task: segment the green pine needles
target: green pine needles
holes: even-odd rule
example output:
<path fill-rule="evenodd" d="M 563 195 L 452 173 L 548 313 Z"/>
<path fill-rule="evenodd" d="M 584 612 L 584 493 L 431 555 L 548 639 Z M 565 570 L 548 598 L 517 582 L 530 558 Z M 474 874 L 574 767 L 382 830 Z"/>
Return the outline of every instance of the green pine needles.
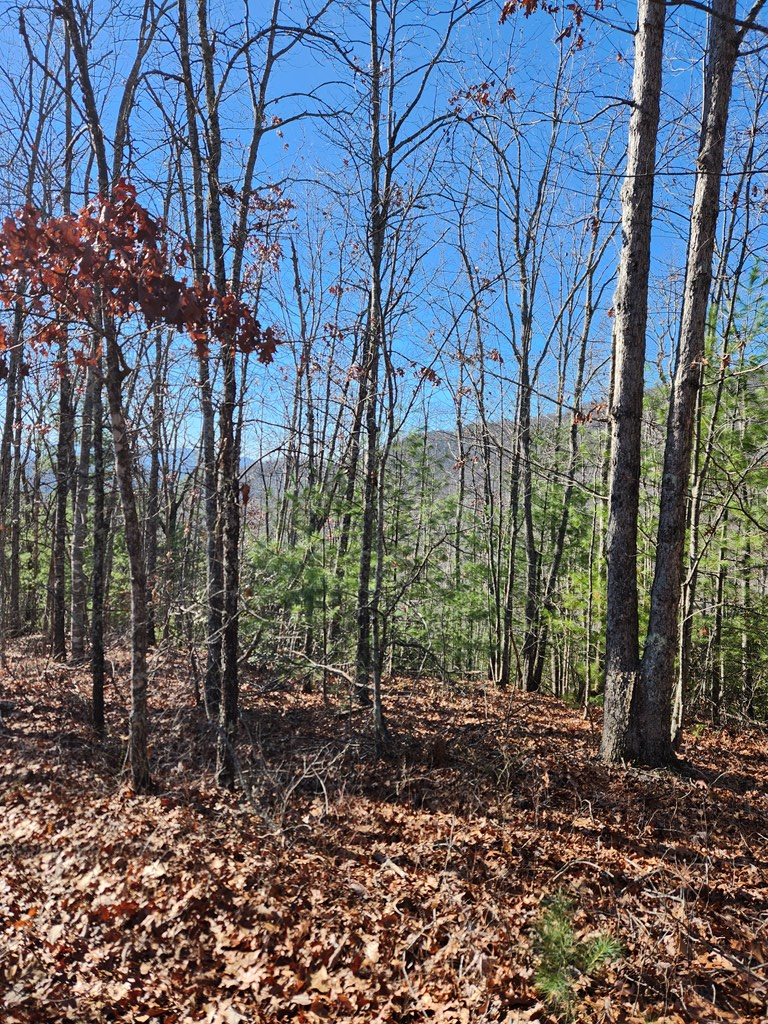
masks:
<path fill-rule="evenodd" d="M 560 890 L 546 905 L 535 927 L 534 948 L 538 961 L 534 978 L 538 991 L 554 1012 L 569 1021 L 574 1019 L 575 985 L 580 977 L 592 975 L 605 964 L 620 957 L 622 953 L 622 946 L 615 937 L 602 932 L 586 940 L 580 940 L 574 927 L 575 901 Z"/>

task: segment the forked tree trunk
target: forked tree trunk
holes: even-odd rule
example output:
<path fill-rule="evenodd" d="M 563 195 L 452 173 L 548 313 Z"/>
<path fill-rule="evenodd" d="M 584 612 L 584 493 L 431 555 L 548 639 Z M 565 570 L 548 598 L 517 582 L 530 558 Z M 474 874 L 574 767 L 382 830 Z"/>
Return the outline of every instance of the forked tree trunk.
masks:
<path fill-rule="evenodd" d="M 115 467 L 125 524 L 125 537 L 131 577 L 131 709 L 129 723 L 129 758 L 133 787 L 138 792 L 148 791 L 152 786 L 147 749 L 147 662 L 148 632 L 146 578 L 143 544 L 133 481 L 133 452 L 123 404 L 123 365 L 115 326 L 101 304 L 101 336 L 105 345 L 106 374 L 105 379 L 115 456 Z M 136 58 L 126 80 L 115 129 L 112 173 L 107 162 L 105 137 L 91 80 L 87 51 L 78 14 L 72 0 L 62 0 L 58 10 L 65 23 L 68 38 L 80 82 L 84 110 L 98 172 L 99 189 L 103 199 L 108 200 L 112 184 L 121 172 L 127 133 L 127 124 L 139 79 L 141 64 L 157 26 L 149 17 L 149 8 L 145 9 Z"/>

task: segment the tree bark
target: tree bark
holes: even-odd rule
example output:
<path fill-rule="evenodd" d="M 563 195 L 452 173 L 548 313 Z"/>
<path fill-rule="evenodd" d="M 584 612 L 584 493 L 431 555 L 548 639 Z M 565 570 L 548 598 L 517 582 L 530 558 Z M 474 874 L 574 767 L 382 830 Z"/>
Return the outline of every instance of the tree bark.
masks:
<path fill-rule="evenodd" d="M 22 319 L 21 307 L 17 307 L 8 358 L 5 363 L 6 375 L 6 400 L 2 434 L 0 438 L 0 667 L 5 665 L 6 633 L 13 630 L 17 624 L 18 614 L 18 595 L 15 609 L 12 598 L 11 573 L 6 554 L 7 538 L 12 534 L 14 523 L 14 501 L 12 493 L 15 488 L 14 457 L 14 442 L 20 395 L 23 386 L 21 373 L 22 351 L 21 331 Z"/>
<path fill-rule="evenodd" d="M 731 91 L 739 41 L 735 24 L 736 0 L 713 0 L 710 22 L 709 54 L 706 71 L 704 104 L 694 196 L 692 206 L 682 316 L 676 366 L 668 415 L 654 579 L 651 594 L 650 616 L 642 664 L 641 685 L 635 688 L 631 704 L 630 751 L 635 759 L 657 766 L 675 761 L 672 730 L 672 704 L 686 525 L 686 513 L 695 411 L 701 375 L 716 229 L 720 206 L 720 192 Z"/>
<path fill-rule="evenodd" d="M 133 787 L 138 792 L 145 792 L 152 788 L 147 749 L 148 716 L 147 701 L 148 672 L 147 667 L 148 633 L 148 613 L 145 562 L 142 536 L 133 481 L 133 450 L 127 421 L 122 403 L 122 383 L 119 344 L 112 325 L 105 323 L 104 334 L 106 345 L 106 373 L 105 380 L 114 449 L 115 469 L 121 500 L 131 580 L 131 707 L 129 725 L 129 758 Z"/>
<path fill-rule="evenodd" d="M 359 400 L 362 406 L 365 434 L 365 460 L 363 484 L 357 600 L 357 631 L 355 685 L 357 698 L 362 704 L 370 701 L 370 677 L 373 666 L 371 654 L 371 581 L 374 544 L 374 529 L 377 518 L 377 492 L 379 476 L 378 452 L 378 377 L 382 338 L 382 263 L 387 222 L 386 183 L 382 181 L 384 162 L 381 141 L 382 102 L 381 91 L 382 66 L 378 29 L 378 0 L 370 0 L 369 19 L 371 70 L 371 132 L 369 158 L 369 235 L 370 257 L 369 305 L 364 337 Z"/>
<path fill-rule="evenodd" d="M 213 721 L 218 721 L 221 696 L 221 636 L 223 592 L 224 588 L 223 567 L 217 540 L 218 506 L 214 407 L 209 352 L 202 352 L 198 358 L 198 372 L 201 414 L 201 445 L 203 461 L 203 482 L 206 534 L 206 640 L 207 656 L 204 686 L 204 699 L 207 717 Z M 182 69 L 187 119 L 187 135 L 192 171 L 193 232 L 192 247 L 192 267 L 196 280 L 204 274 L 205 221 L 202 148 L 198 129 L 196 99 L 194 93 L 190 49 L 188 16 L 186 0 L 178 0 L 178 29 L 179 53 Z"/>
<path fill-rule="evenodd" d="M 85 649 L 87 608 L 86 595 L 87 584 L 84 560 L 84 551 L 87 533 L 90 486 L 90 466 L 93 432 L 94 393 L 100 386 L 94 367 L 89 366 L 87 371 L 86 388 L 82 410 L 80 436 L 80 451 L 76 473 L 70 572 L 71 576 L 70 649 L 71 660 L 76 663 L 84 661 Z M 94 529 L 94 546 L 96 541 Z"/>
<path fill-rule="evenodd" d="M 133 481 L 133 452 L 123 404 L 123 364 L 115 326 L 102 307 L 101 334 L 105 344 L 106 373 L 105 379 L 115 456 L 115 467 L 125 523 L 126 545 L 131 576 L 131 709 L 129 723 L 129 757 L 133 787 L 138 792 L 148 791 L 152 787 L 147 748 L 147 651 L 148 647 L 146 577 L 143 545 Z M 112 174 L 107 161 L 104 133 L 91 80 L 87 52 L 73 0 L 63 0 L 58 9 L 65 22 L 68 37 L 80 81 L 84 110 L 98 171 L 99 190 L 104 201 L 108 201 L 111 187 L 121 170 L 129 116 L 138 79 L 140 64 L 156 26 L 151 21 L 147 27 L 148 9 L 142 28 L 136 60 L 126 82 L 116 130 Z"/>
<path fill-rule="evenodd" d="M 161 431 L 163 412 L 163 390 L 165 386 L 163 332 L 158 329 L 155 333 L 155 353 L 153 369 L 150 460 L 147 500 L 145 540 L 148 616 L 148 641 L 150 646 L 155 646 L 156 640 L 158 532 L 160 520 L 160 508 L 159 491 Z"/>
<path fill-rule="evenodd" d="M 70 476 L 70 451 L 73 428 L 73 415 L 71 405 L 71 375 L 68 359 L 69 355 L 67 341 L 63 340 L 60 345 L 58 354 L 59 390 L 59 422 L 56 463 L 55 522 L 52 553 L 53 585 L 51 619 L 51 656 L 56 661 L 66 661 L 67 654 L 66 639 L 66 615 L 67 511 Z"/>
<path fill-rule="evenodd" d="M 104 603 L 106 587 L 107 519 L 105 511 L 105 469 L 103 435 L 104 413 L 102 399 L 101 358 L 99 355 L 99 366 L 93 368 L 92 420 L 93 424 L 93 560 L 91 584 L 91 663 L 93 724 L 97 732 L 103 732 L 105 723 L 104 712 L 104 683 L 105 661 L 104 636 Z"/>
<path fill-rule="evenodd" d="M 666 5 L 655 0 L 639 0 L 626 177 L 622 193 L 622 244 L 614 309 L 609 506 L 609 518 L 606 542 L 607 578 L 606 664 L 604 722 L 601 746 L 602 757 L 610 762 L 620 760 L 627 755 L 627 731 L 630 701 L 640 672 L 637 567 L 637 534 L 640 480 L 640 433 L 643 398 L 651 234 Z"/>

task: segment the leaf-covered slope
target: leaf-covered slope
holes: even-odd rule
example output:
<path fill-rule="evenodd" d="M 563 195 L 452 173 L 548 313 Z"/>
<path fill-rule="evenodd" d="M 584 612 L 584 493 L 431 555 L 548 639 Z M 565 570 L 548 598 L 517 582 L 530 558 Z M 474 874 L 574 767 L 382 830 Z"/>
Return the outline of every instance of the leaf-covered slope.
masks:
<path fill-rule="evenodd" d="M 389 759 L 374 760 L 362 717 L 339 698 L 326 708 L 318 695 L 265 691 L 260 679 L 244 684 L 247 734 L 240 751 L 242 771 L 252 784 L 250 800 L 220 792 L 211 782 L 211 738 L 190 694 L 184 667 L 170 662 L 157 676 L 154 713 L 155 767 L 163 791 L 139 799 L 120 783 L 120 663 L 113 688 L 112 737 L 100 744 L 87 727 L 85 674 L 38 665 L 25 655 L 2 680 L 0 932 L 1 1018 L 6 1022 L 186 1021 L 511 1021 L 555 1019 L 535 988 L 535 928 L 547 896 L 563 890 L 573 897 L 577 934 L 608 933 L 621 941 L 624 958 L 592 976 L 573 974 L 577 1021 L 760 1021 L 766 1013 L 768 942 L 768 746 L 757 732 L 705 733 L 687 743 L 690 777 L 605 767 L 596 760 L 597 726 L 551 698 L 506 697 L 484 687 L 457 689 L 402 680 L 391 683 L 388 707 L 400 740 Z"/>

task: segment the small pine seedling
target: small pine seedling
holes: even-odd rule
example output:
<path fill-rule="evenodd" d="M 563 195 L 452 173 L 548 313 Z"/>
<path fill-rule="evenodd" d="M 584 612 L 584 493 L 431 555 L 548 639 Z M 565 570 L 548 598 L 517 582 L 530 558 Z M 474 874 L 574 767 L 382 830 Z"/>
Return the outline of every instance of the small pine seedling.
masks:
<path fill-rule="evenodd" d="M 548 903 L 535 927 L 534 949 L 538 959 L 535 982 L 540 994 L 556 1013 L 561 1014 L 565 1020 L 572 1020 L 574 1011 L 574 982 L 582 975 L 591 975 L 606 963 L 620 957 L 622 953 L 621 944 L 612 936 L 601 933 L 586 941 L 579 941 L 574 926 L 575 902 L 563 892 L 558 892 Z"/>

